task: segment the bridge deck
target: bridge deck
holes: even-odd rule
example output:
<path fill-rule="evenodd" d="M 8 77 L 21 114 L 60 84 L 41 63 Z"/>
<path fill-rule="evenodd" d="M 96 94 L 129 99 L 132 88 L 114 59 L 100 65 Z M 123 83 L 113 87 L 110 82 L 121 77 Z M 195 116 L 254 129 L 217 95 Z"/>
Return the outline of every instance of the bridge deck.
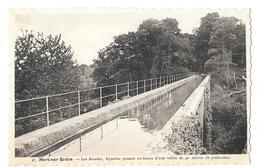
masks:
<path fill-rule="evenodd" d="M 125 118 L 112 121 L 95 130 L 74 141 L 62 147 L 58 150 L 53 152 L 50 156 L 107 156 L 108 154 L 112 156 L 117 156 L 154 155 L 172 155 L 172 152 L 165 148 L 166 144 L 164 140 L 164 137 L 172 132 L 172 123 L 177 122 L 187 116 L 197 116 L 198 120 L 202 114 L 203 116 L 203 98 L 205 87 L 209 89 L 209 84 L 210 78 L 207 76 L 185 101 L 180 108 L 176 102 L 176 97 L 179 94 L 176 92 L 165 99 L 149 108 L 144 111 L 140 112 L 144 116 L 137 116 L 133 119 Z M 160 114 L 160 116 L 166 116 L 167 119 L 163 120 L 162 127 L 155 128 L 143 123 L 144 117 L 147 113 L 149 117 L 154 114 Z M 157 126 L 160 125 L 156 120 L 162 120 L 158 115 L 156 118 L 151 118 L 144 120 L 150 124 L 155 122 Z M 102 140 L 101 137 L 101 130 L 102 132 Z M 182 94 L 182 91 L 178 92 Z M 197 113 L 198 110 L 201 111 Z"/>
<path fill-rule="evenodd" d="M 67 138 L 68 142 L 69 141 L 74 138 L 77 138 L 88 129 L 91 129 L 99 126 L 102 122 L 106 122 L 115 118 L 123 113 L 136 107 L 141 104 L 149 103 L 149 101 L 162 95 L 166 94 L 173 89 L 181 86 L 188 81 L 198 78 L 198 76 L 192 76 L 176 82 L 148 92 L 135 96 L 126 100 L 121 101 L 117 103 L 110 105 L 104 107 L 82 115 L 77 117 L 72 118 L 67 120 L 32 132 L 16 138 L 15 140 L 16 152 L 16 156 L 35 156 L 44 155 L 47 153 L 42 153 L 42 151 L 47 151 L 54 146 L 60 143 L 61 144 L 65 142 Z"/>

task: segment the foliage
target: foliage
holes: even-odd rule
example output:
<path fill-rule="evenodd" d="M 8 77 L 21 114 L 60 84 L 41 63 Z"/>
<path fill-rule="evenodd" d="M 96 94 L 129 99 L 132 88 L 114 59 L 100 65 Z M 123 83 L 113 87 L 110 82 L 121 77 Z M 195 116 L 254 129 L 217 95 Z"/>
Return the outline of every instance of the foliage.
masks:
<path fill-rule="evenodd" d="M 247 131 L 246 125 L 246 121 L 244 121 L 238 120 L 231 130 L 228 131 L 223 128 L 219 130 L 220 127 L 215 126 L 214 129 L 214 135 L 215 133 L 217 137 L 216 139 L 211 147 L 211 153 L 216 154 L 214 153 L 221 154 L 241 154 L 246 147 L 247 137 L 246 133 Z"/>
<path fill-rule="evenodd" d="M 192 155 L 201 154 L 205 154 L 207 150 L 203 147 L 201 137 L 201 127 L 199 122 L 197 118 L 193 116 L 190 117 L 186 116 L 181 120 L 180 119 L 177 123 L 173 123 L 172 128 L 172 133 L 164 138 L 167 142 L 167 146 L 173 153 L 178 154 L 185 155 L 194 154 Z"/>
<path fill-rule="evenodd" d="M 67 46 L 64 41 L 61 40 L 61 35 L 55 36 L 50 35 L 46 37 L 42 33 L 34 34 L 33 32 L 23 31 L 21 36 L 18 36 L 15 42 L 15 98 L 19 100 L 29 98 L 48 95 L 58 93 L 65 92 L 78 89 L 79 83 L 79 74 L 78 67 L 75 61 L 72 60 L 73 53 L 70 46 Z M 18 118 L 36 114 L 42 112 L 46 111 L 46 99 L 37 99 L 39 100 L 34 100 L 15 104 L 15 118 Z M 47 125 L 46 113 L 41 115 L 36 116 L 26 119 L 18 120 L 15 125 L 16 136 L 35 130 Z M 50 123 L 56 122 L 64 119 L 76 114 L 70 109 L 66 109 L 62 111 L 58 110 L 51 113 L 53 121 L 50 121 Z M 56 108 L 63 104 L 67 104 L 74 99 L 73 95 L 69 95 L 66 97 L 52 97 L 49 106 L 50 109 Z"/>
<path fill-rule="evenodd" d="M 93 71 L 95 69 L 90 66 L 84 64 L 80 64 L 82 65 L 78 66 L 79 76 L 79 88 L 82 89 L 92 88 L 96 85 L 92 77 L 91 78 Z"/>
<path fill-rule="evenodd" d="M 189 40 L 190 36 L 186 34 L 181 34 L 178 27 L 178 23 L 175 19 L 167 18 L 162 20 L 150 19 L 146 20 L 141 24 L 136 32 L 131 32 L 117 36 L 111 44 L 100 51 L 98 57 L 95 61 L 96 68 L 95 69 L 93 75 L 98 84 L 109 84 L 119 82 L 123 82 L 148 78 L 155 76 L 161 76 L 170 75 L 174 73 L 183 72 L 192 70 L 195 60 L 192 56 L 192 47 Z"/>
<path fill-rule="evenodd" d="M 212 125 L 213 123 L 212 130 L 212 145 L 209 150 L 213 153 L 229 154 L 236 153 L 241 153 L 245 146 L 247 139 L 247 121 L 246 112 L 245 95 L 241 94 L 235 97 L 231 96 L 230 95 L 229 91 L 222 91 L 218 90 L 217 93 L 213 92 L 212 97 L 213 101 L 211 102 L 212 112 Z"/>
<path fill-rule="evenodd" d="M 214 63 L 216 60 L 218 64 L 222 63 L 227 65 L 231 63 L 244 67 L 245 67 L 245 26 L 242 21 L 237 19 L 233 17 L 221 17 L 216 13 L 208 13 L 205 17 L 201 18 L 201 24 L 199 28 L 195 32 L 194 42 L 195 52 L 196 57 L 198 61 L 199 70 L 203 72 L 208 72 L 208 70 L 205 70 L 205 62 L 209 68 L 209 62 L 206 62 L 210 59 L 210 63 Z"/>
<path fill-rule="evenodd" d="M 195 36 L 193 40 L 194 48 L 195 48 L 195 52 L 194 52 L 197 59 L 197 63 L 198 69 L 199 71 L 204 72 L 204 63 L 209 59 L 208 52 L 209 48 L 209 44 L 210 36 L 216 21 L 217 20 L 219 19 L 219 14 L 217 13 L 210 13 L 203 17 L 201 19 L 201 24 L 199 28 L 194 30 L 196 31 L 194 33 Z"/>
<path fill-rule="evenodd" d="M 36 35 L 32 32 L 25 31 L 22 35 L 17 37 L 15 44 L 15 95 L 16 99 L 22 99 L 45 95 L 74 90 L 78 88 L 78 79 L 77 64 L 72 59 L 73 53 L 70 46 L 66 46 L 65 42 L 61 40 L 61 35 L 55 36 L 50 35 L 46 37 L 41 33 L 36 34 Z"/>

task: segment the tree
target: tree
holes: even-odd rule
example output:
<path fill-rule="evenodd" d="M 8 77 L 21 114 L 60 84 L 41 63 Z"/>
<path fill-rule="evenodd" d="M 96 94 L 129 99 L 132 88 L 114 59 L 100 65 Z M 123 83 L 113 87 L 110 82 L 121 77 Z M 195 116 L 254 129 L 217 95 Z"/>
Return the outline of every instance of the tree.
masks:
<path fill-rule="evenodd" d="M 94 60 L 96 67 L 93 73 L 93 76 L 99 86 L 100 85 L 111 84 L 128 81 L 135 80 L 143 76 L 144 71 L 145 67 L 142 63 L 143 59 L 137 47 L 138 43 L 136 42 L 137 36 L 135 32 L 130 32 L 127 34 L 123 34 L 116 37 L 115 38 L 113 43 L 101 50 L 98 54 L 98 59 Z"/>
<path fill-rule="evenodd" d="M 186 72 L 193 68 L 195 60 L 192 54 L 193 47 L 190 42 L 190 35 L 186 34 L 182 35 L 178 27 L 178 23 L 175 19 L 169 18 L 161 20 L 149 19 L 142 22 L 136 32 L 130 32 L 126 34 L 122 34 L 115 37 L 113 42 L 108 46 L 101 50 L 98 55 L 98 59 L 95 60 L 96 67 L 94 71 L 93 75 L 98 84 L 110 84 L 118 82 L 123 82 L 161 76 L 171 75 L 175 73 Z"/>
<path fill-rule="evenodd" d="M 155 58 L 158 57 L 158 47 L 159 39 L 163 33 L 161 28 L 162 24 L 162 21 L 153 19 L 149 19 L 144 21 L 140 25 L 136 33 L 138 38 L 137 43 L 137 50 L 140 55 L 141 55 L 143 64 L 145 68 L 144 67 L 144 72 L 143 76 L 144 78 L 148 78 L 152 76 L 159 76 L 156 74 L 151 73 L 151 68 L 153 67 L 154 61 Z M 161 62 L 162 58 L 158 61 Z"/>
<path fill-rule="evenodd" d="M 210 58 L 206 63 L 207 67 L 211 66 L 213 61 L 211 60 L 214 60 L 214 64 L 218 64 L 221 66 L 215 66 L 216 70 L 217 71 L 219 70 L 216 69 L 221 68 L 222 69 L 221 71 L 223 72 L 226 79 L 226 83 L 229 88 L 231 84 L 230 80 L 233 76 L 233 74 L 232 65 L 236 65 L 232 60 L 232 54 L 233 50 L 236 45 L 237 41 L 237 37 L 234 33 L 236 29 L 238 22 L 237 18 L 231 17 L 222 17 L 216 21 L 215 26 L 213 27 L 209 42 L 210 49 L 208 54 Z"/>
<path fill-rule="evenodd" d="M 235 34 L 237 39 L 236 43 L 233 48 L 232 51 L 233 51 L 232 60 L 233 62 L 242 67 L 245 68 L 246 64 L 246 31 L 245 25 L 240 19 L 237 23 L 237 25 L 234 31 L 234 35 Z"/>
<path fill-rule="evenodd" d="M 225 84 L 229 87 L 236 83 L 235 78 L 235 74 L 240 73 L 234 71 L 240 71 L 238 67 L 245 67 L 246 58 L 245 43 L 245 25 L 239 20 L 234 17 L 219 17 L 218 13 L 210 13 L 201 18 L 201 24 L 199 28 L 195 29 L 194 34 L 194 38 L 192 39 L 192 43 L 194 47 L 194 53 L 196 57 L 198 67 L 197 70 L 206 73 L 210 72 L 213 73 L 213 78 L 215 77 L 219 78 L 218 81 L 222 82 L 222 75 L 225 79 Z"/>
<path fill-rule="evenodd" d="M 18 36 L 15 42 L 15 99 L 22 99 L 51 94 L 62 92 L 70 91 L 78 88 L 79 80 L 79 73 L 77 70 L 77 66 L 76 62 L 72 60 L 73 53 L 70 46 L 66 46 L 65 42 L 61 40 L 61 35 L 55 36 L 50 35 L 46 37 L 41 33 L 35 34 L 26 30 L 22 32 L 22 36 Z"/>
<path fill-rule="evenodd" d="M 80 81 L 79 86 L 79 88 L 82 89 L 90 88 L 95 86 L 95 82 L 94 81 L 91 77 L 91 76 L 93 72 L 94 68 L 93 68 L 90 66 L 84 64 L 80 64 L 82 65 L 78 66 L 78 70 L 80 75 L 79 83 Z"/>
<path fill-rule="evenodd" d="M 209 42 L 214 25 L 215 27 L 216 22 L 219 18 L 219 14 L 215 12 L 214 13 L 210 13 L 206 15 L 207 16 L 201 18 L 201 24 L 199 28 L 194 30 L 196 31 L 194 32 L 195 36 L 193 43 L 196 51 L 195 53 L 198 65 L 198 71 L 205 72 L 204 66 L 205 62 L 209 59 L 208 53 L 209 47 Z"/>

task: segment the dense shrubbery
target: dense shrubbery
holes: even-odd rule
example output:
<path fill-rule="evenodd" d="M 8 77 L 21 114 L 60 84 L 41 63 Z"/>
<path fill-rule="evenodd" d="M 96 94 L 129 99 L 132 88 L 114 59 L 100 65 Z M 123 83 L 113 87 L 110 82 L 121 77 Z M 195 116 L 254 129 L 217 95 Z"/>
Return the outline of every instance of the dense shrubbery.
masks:
<path fill-rule="evenodd" d="M 208 150 L 212 153 L 230 154 L 235 153 L 241 153 L 246 146 L 247 136 L 247 124 L 245 94 L 241 94 L 235 97 L 229 94 L 231 93 L 222 91 L 222 93 L 217 93 L 216 95 L 213 91 L 212 97 L 212 101 L 211 105 L 212 109 L 212 131 L 211 136 L 212 146 L 210 146 Z M 242 98 L 245 101 L 241 101 Z"/>
<path fill-rule="evenodd" d="M 195 117 L 186 117 L 176 123 L 173 123 L 172 128 L 172 133 L 169 135 L 165 137 L 165 138 L 167 142 L 167 146 L 169 150 L 176 154 L 180 154 L 184 155 L 191 154 L 204 154 L 206 153 L 206 149 L 204 148 L 202 144 L 201 131 L 201 127 L 199 122 L 197 118 Z"/>

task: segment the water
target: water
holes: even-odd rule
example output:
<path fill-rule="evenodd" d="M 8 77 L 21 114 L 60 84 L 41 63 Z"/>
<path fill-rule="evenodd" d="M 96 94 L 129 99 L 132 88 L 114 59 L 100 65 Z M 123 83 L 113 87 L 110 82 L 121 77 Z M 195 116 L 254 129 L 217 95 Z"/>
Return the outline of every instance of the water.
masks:
<path fill-rule="evenodd" d="M 163 138 L 158 133 L 174 114 L 189 96 L 195 88 L 200 83 L 201 79 L 199 79 L 185 84 L 185 86 L 180 87 L 167 94 L 145 105 L 140 106 L 115 119 L 86 134 L 79 139 L 75 140 L 51 153 L 50 156 L 107 156 L 124 155 L 122 156 L 133 155 L 157 154 L 166 150 L 160 148 L 156 149 L 156 140 L 160 140 Z"/>

